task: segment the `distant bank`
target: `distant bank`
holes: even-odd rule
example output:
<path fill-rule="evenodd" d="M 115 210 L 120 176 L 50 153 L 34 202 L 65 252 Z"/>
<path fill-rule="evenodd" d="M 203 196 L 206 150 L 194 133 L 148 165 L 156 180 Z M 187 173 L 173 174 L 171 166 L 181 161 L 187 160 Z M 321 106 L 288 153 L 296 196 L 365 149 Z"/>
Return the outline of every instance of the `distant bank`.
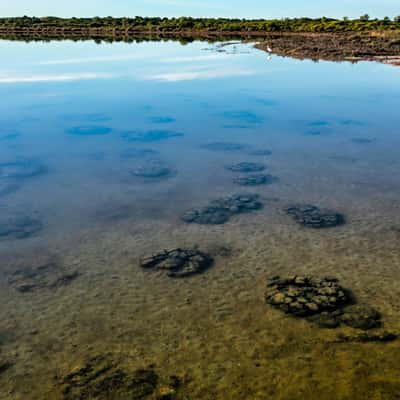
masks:
<path fill-rule="evenodd" d="M 89 18 L 26 17 L 10 18 L 0 18 L 0 39 L 19 40 L 61 40 L 65 39 L 80 40 L 115 41 L 162 40 L 171 38 L 186 42 L 198 39 L 205 40 L 251 40 L 259 42 L 258 48 L 271 51 L 276 54 L 300 58 L 319 59 L 335 61 L 346 60 L 354 61 L 365 60 L 376 60 L 400 65 L 400 17 L 379 19 L 371 19 L 367 14 L 357 19 L 305 18 L 267 20 L 263 19 L 248 20 L 220 18 L 216 19 L 183 17 L 179 18 L 140 17 L 130 18 L 97 17 Z"/>

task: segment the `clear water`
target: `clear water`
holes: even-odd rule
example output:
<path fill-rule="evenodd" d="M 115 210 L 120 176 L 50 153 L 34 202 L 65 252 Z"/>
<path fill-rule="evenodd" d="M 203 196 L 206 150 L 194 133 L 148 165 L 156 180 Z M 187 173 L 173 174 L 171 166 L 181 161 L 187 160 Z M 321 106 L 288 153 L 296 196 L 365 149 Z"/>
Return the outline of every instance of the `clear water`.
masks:
<path fill-rule="evenodd" d="M 13 364 L 0 374 L 0 399 L 63 399 L 61 378 L 90 357 L 103 354 L 138 369 L 153 363 L 161 376 L 178 375 L 184 383 L 176 398 L 195 399 L 400 399 L 400 343 L 337 343 L 338 332 L 352 333 L 350 328 L 322 329 L 300 319 L 289 318 L 264 303 L 264 287 L 270 276 L 299 274 L 336 277 L 361 300 L 379 309 L 386 331 L 400 332 L 400 292 L 399 137 L 400 69 L 375 63 L 318 63 L 271 57 L 247 44 L 211 44 L 196 42 L 183 46 L 176 42 L 100 45 L 89 42 L 18 43 L 0 42 L 0 162 L 23 162 L 38 173 L 27 177 L 1 180 L 0 215 L 2 224 L 16 216 L 40 220 L 41 229 L 24 239 L 4 235 L 0 241 L 1 266 L 0 297 L 0 361 Z M 166 248 L 195 246 L 215 255 L 215 266 L 203 274 L 179 281 L 139 268 L 139 257 Z M 189 225 L 180 220 L 181 213 L 220 197 L 244 191 L 260 194 L 265 206 L 262 211 L 233 217 L 227 224 L 215 226 Z M 16 269 L 55 259 L 64 272 L 80 274 L 69 283 L 22 292 L 11 282 Z M 291 203 L 312 203 L 345 213 L 348 224 L 331 230 L 308 230 L 295 224 L 282 210 Z M 274 184 L 250 188 L 238 187 L 226 165 L 245 161 L 266 163 L 267 172 L 279 178 Z M 239 143 L 253 150 L 270 149 L 271 156 L 250 155 L 250 151 L 211 151 L 203 146 L 216 142 Z M 169 176 L 158 179 L 136 177 L 131 172 L 150 162 L 170 168 Z"/>

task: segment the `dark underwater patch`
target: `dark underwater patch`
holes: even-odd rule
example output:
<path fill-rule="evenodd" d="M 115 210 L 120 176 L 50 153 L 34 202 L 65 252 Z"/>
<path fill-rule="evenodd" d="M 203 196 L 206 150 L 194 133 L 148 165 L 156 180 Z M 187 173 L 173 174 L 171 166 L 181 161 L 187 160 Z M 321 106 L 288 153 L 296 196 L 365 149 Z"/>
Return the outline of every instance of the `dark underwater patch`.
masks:
<path fill-rule="evenodd" d="M 247 146 L 239 143 L 227 142 L 212 142 L 200 146 L 204 149 L 217 152 L 238 152 L 246 150 Z"/>
<path fill-rule="evenodd" d="M 226 169 L 230 170 L 230 171 L 243 173 L 260 172 L 265 170 L 266 166 L 265 165 L 261 163 L 249 162 L 241 162 L 239 163 L 226 166 Z"/>
<path fill-rule="evenodd" d="M 313 127 L 326 127 L 330 125 L 331 124 L 327 121 L 323 120 L 315 120 L 317 121 L 312 121 L 307 124 L 308 126 Z"/>
<path fill-rule="evenodd" d="M 151 123 L 158 124 L 167 124 L 175 122 L 176 120 L 175 118 L 167 116 L 153 116 L 155 117 L 150 117 L 149 120 Z"/>
<path fill-rule="evenodd" d="M 223 117 L 229 119 L 231 119 L 237 121 L 241 123 L 250 124 L 259 124 L 263 122 L 264 118 L 250 111 L 228 111 L 223 113 Z"/>
<path fill-rule="evenodd" d="M 4 217 L 0 219 L 0 240 L 16 240 L 30 238 L 42 230 L 43 226 L 41 221 L 39 219 L 28 216 L 15 216 L 13 217 Z"/>
<path fill-rule="evenodd" d="M 205 224 L 212 224 L 217 225 L 227 223 L 232 216 L 239 214 L 251 212 L 262 208 L 263 204 L 259 199 L 259 195 L 255 194 L 237 194 L 211 201 L 207 206 L 189 210 L 182 215 L 181 219 L 186 223 Z"/>
<path fill-rule="evenodd" d="M 144 142 L 142 143 L 151 142 L 155 142 L 169 139 L 174 138 L 182 137 L 185 135 L 180 132 L 169 130 L 149 130 L 147 131 L 129 131 L 122 134 L 122 138 L 129 142 Z"/>
<path fill-rule="evenodd" d="M 91 125 L 93 126 L 79 126 L 68 129 L 67 132 L 68 134 L 78 136 L 95 136 L 111 134 L 112 130 L 110 127 L 101 126 L 97 126 Z"/>
<path fill-rule="evenodd" d="M 150 149 L 141 149 L 134 148 L 130 149 L 127 149 L 121 152 L 121 155 L 120 155 L 122 159 L 141 159 L 149 157 L 154 157 L 158 155 L 159 154 L 156 150 Z"/>
<path fill-rule="evenodd" d="M 370 144 L 374 142 L 376 140 L 372 139 L 360 137 L 356 137 L 358 138 L 352 138 L 351 141 L 352 143 L 357 144 Z"/>
<path fill-rule="evenodd" d="M 34 177 L 40 175 L 46 171 L 46 167 L 40 162 L 36 160 L 22 159 L 24 160 L 19 160 L 7 162 L 0 163 L 0 180 L 7 180 L 14 179 L 12 180 L 21 179 L 25 179 Z"/>

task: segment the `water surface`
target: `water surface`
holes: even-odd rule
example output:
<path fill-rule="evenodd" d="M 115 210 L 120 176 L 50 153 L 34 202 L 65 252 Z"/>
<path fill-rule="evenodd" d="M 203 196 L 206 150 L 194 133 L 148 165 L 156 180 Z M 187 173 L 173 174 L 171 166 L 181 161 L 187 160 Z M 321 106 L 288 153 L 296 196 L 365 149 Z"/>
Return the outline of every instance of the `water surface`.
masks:
<path fill-rule="evenodd" d="M 104 355 L 137 369 L 153 364 L 160 376 L 178 375 L 184 383 L 176 398 L 195 399 L 400 399 L 399 343 L 336 343 L 338 332 L 352 333 L 351 328 L 321 329 L 303 320 L 290 318 L 264 303 L 264 290 L 267 280 L 275 275 L 335 276 L 361 300 L 381 311 L 386 331 L 400 332 L 399 281 L 400 250 L 399 182 L 400 69 L 375 63 L 318 63 L 271 57 L 247 44 L 226 46 L 197 42 L 182 46 L 176 42 L 96 44 L 89 42 L 22 43 L 1 41 L 0 77 L 0 215 L 3 226 L 18 219 L 17 232 L 0 231 L 1 272 L 0 289 L 0 356 L 11 365 L 0 372 L 0 399 L 63 399 L 62 378 L 91 356 Z M 139 257 L 171 247 L 197 247 L 214 255 L 216 264 L 202 275 L 177 280 L 139 268 Z M 187 224 L 179 217 L 190 208 L 200 207 L 217 198 L 243 192 L 260 194 L 264 209 L 235 216 L 222 225 Z M 282 210 L 292 203 L 310 203 L 336 210 L 346 216 L 346 225 L 330 230 L 308 230 L 297 225 Z M 271 184 L 252 187 L 239 186 L 230 165 L 241 163 L 262 163 L 275 179 Z M 16 291 L 15 272 L 33 265 L 46 265 L 36 290 Z"/>

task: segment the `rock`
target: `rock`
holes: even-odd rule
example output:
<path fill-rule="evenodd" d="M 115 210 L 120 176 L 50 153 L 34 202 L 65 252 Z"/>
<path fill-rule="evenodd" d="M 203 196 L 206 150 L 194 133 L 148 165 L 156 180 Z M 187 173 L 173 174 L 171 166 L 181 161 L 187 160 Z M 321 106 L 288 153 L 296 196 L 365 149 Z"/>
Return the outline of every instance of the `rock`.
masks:
<path fill-rule="evenodd" d="M 328 312 L 330 313 L 340 309 L 352 301 L 347 291 L 341 287 L 336 279 L 332 278 L 326 278 L 320 279 L 309 277 L 300 277 L 297 276 L 285 279 L 279 277 L 275 277 L 268 283 L 265 295 L 266 302 L 280 309 L 286 313 L 296 316 L 303 317 L 307 317 L 319 315 L 320 320 L 320 324 L 329 325 L 335 325 L 331 320 L 332 316 L 323 313 Z M 327 288 L 333 293 L 328 297 L 323 295 Z"/>
<path fill-rule="evenodd" d="M 138 400 L 145 399 L 154 394 L 157 388 L 159 377 L 152 367 L 138 369 L 132 372 L 124 370 L 104 356 L 98 356 L 89 359 L 82 365 L 74 369 L 62 379 L 63 393 L 65 400 L 86 399 L 125 399 Z"/>
<path fill-rule="evenodd" d="M 22 293 L 31 292 L 42 289 L 56 289 L 69 284 L 76 279 L 80 274 L 76 271 L 69 271 L 53 260 L 46 260 L 48 261 L 39 262 L 35 265 L 27 266 L 22 266 L 12 273 L 7 282 L 16 290 Z"/>
<path fill-rule="evenodd" d="M 260 163 L 246 162 L 240 162 L 242 163 L 233 164 L 226 167 L 229 170 L 235 172 L 247 173 L 254 172 L 260 172 L 265 170 L 266 169 L 265 165 Z"/>
<path fill-rule="evenodd" d="M 71 135 L 82 136 L 91 136 L 106 135 L 111 133 L 112 129 L 108 127 L 104 126 L 99 126 L 92 125 L 88 126 L 80 126 L 74 127 L 68 130 L 67 133 Z"/>
<path fill-rule="evenodd" d="M 225 142 L 214 142 L 203 145 L 202 148 L 207 150 L 221 152 L 236 152 L 245 150 L 247 146 L 242 144 L 237 143 Z"/>
<path fill-rule="evenodd" d="M 122 138 L 130 142 L 154 142 L 174 138 L 180 137 L 184 136 L 183 133 L 167 130 L 150 130 L 148 131 L 129 131 L 122 134 Z"/>
<path fill-rule="evenodd" d="M 242 186 L 254 186 L 271 184 L 277 181 L 277 178 L 271 175 L 268 175 L 258 174 L 256 175 L 240 176 L 234 179 L 234 182 Z"/>
<path fill-rule="evenodd" d="M 0 240 L 13 239 L 25 239 L 30 237 L 39 232 L 42 228 L 42 223 L 38 219 L 27 216 L 14 216 L 16 217 L 0 218 Z"/>
<path fill-rule="evenodd" d="M 335 310 L 337 311 L 329 312 L 323 312 L 319 314 L 317 314 L 308 318 L 309 320 L 317 325 L 322 328 L 327 328 L 332 329 L 337 327 L 341 325 L 341 320 L 340 318 L 342 314 L 342 310 Z"/>
<path fill-rule="evenodd" d="M 312 205 L 301 205 L 297 206 L 292 206 L 285 209 L 285 212 L 290 216 L 298 223 L 304 226 L 314 228 L 327 228 L 339 226 L 345 223 L 345 219 L 344 216 L 334 211 L 326 209 L 321 209 L 316 206 Z"/>
<path fill-rule="evenodd" d="M 162 162 L 158 160 L 148 160 L 141 163 L 136 166 L 131 172 L 133 176 L 149 179 L 166 178 L 172 175 L 172 171 L 167 165 Z"/>
<path fill-rule="evenodd" d="M 176 248 L 178 249 L 165 250 L 160 253 L 147 257 L 142 258 L 140 261 L 140 267 L 147 269 L 155 269 L 166 272 L 168 276 L 175 278 L 180 278 L 202 273 L 213 264 L 213 259 L 207 254 L 197 250 L 191 249 L 184 249 Z"/>
<path fill-rule="evenodd" d="M 184 222 L 202 224 L 221 224 L 225 223 L 234 215 L 261 209 L 264 205 L 260 202 L 258 194 L 236 194 L 231 196 L 211 201 L 208 206 L 190 210 L 184 213 L 181 218 Z"/>
<path fill-rule="evenodd" d="M 345 324 L 353 328 L 367 330 L 381 326 L 381 316 L 379 312 L 373 308 L 368 306 L 356 304 L 346 308 L 342 316 L 341 317 L 341 321 Z"/>
<path fill-rule="evenodd" d="M 290 315 L 307 318 L 310 321 L 323 328 L 335 328 L 341 325 L 346 325 L 356 329 L 368 330 L 381 326 L 381 315 L 373 308 L 365 305 L 355 304 L 355 300 L 349 291 L 340 286 L 337 279 L 333 278 L 328 278 L 319 279 L 311 277 L 297 276 L 286 278 L 282 278 L 278 276 L 271 279 L 267 286 L 265 297 L 266 302 Z"/>

